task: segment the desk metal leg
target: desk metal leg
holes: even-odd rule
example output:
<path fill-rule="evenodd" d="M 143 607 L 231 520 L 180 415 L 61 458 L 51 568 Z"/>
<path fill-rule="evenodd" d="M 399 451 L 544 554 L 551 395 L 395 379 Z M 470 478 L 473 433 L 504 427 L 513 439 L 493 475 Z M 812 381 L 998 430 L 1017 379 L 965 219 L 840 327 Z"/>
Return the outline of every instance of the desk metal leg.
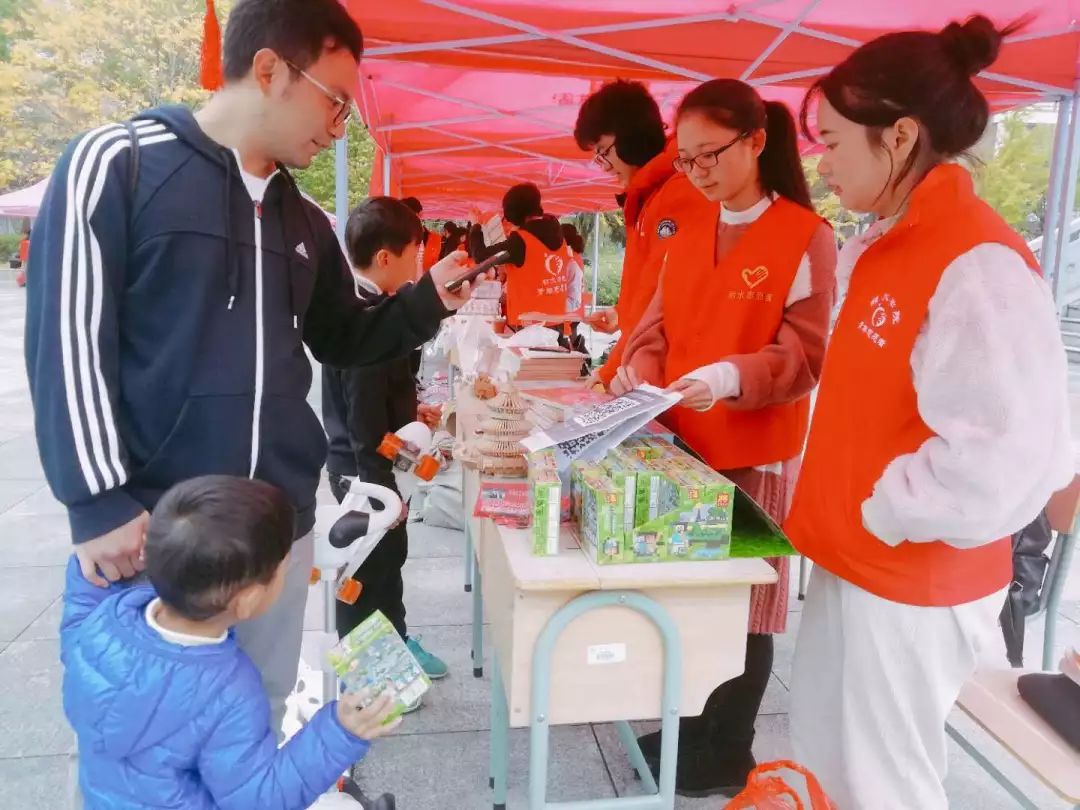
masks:
<path fill-rule="evenodd" d="M 655 601 L 639 593 L 624 591 L 597 591 L 580 595 L 551 616 L 536 642 L 532 666 L 531 717 L 530 730 L 529 810 L 547 810 L 552 807 L 570 810 L 670 810 L 674 807 L 675 769 L 678 741 L 682 662 L 681 642 L 677 628 L 666 610 Z M 546 802 L 549 750 L 550 684 L 552 651 L 562 631 L 575 619 L 591 610 L 609 606 L 623 606 L 636 611 L 649 618 L 659 631 L 664 646 L 664 672 L 663 676 L 661 758 L 659 792 L 653 795 L 557 804 Z M 648 775 L 648 769 L 635 740 L 633 746 L 628 746 L 633 763 Z"/>
<path fill-rule="evenodd" d="M 483 603 L 482 578 L 478 561 L 474 554 L 471 558 L 472 572 L 474 583 L 472 594 L 472 648 L 473 674 L 475 678 L 483 678 L 484 651 L 483 644 Z"/>
<path fill-rule="evenodd" d="M 638 742 L 637 737 L 628 721 L 620 721 L 615 723 L 615 727 L 632 766 L 635 770 L 647 794 L 657 794 L 659 789 Z"/>
<path fill-rule="evenodd" d="M 497 656 L 493 656 L 491 678 L 492 690 L 491 713 L 491 740 L 490 785 L 493 790 L 493 810 L 505 810 L 506 803 L 509 757 L 508 743 L 509 725 L 509 714 L 507 701 Z"/>
<path fill-rule="evenodd" d="M 336 635 L 336 577 L 337 571 L 333 571 L 328 575 L 335 578 L 327 579 L 328 574 L 324 573 L 321 584 L 324 590 L 324 633 Z M 322 662 L 323 706 L 337 698 L 338 683 L 336 674 L 325 661 Z"/>
<path fill-rule="evenodd" d="M 1047 672 L 1055 668 L 1054 651 L 1056 640 L 1056 627 L 1060 603 L 1066 580 L 1069 573 L 1076 543 L 1076 535 L 1072 533 L 1061 533 L 1057 540 L 1060 547 L 1055 549 L 1053 570 L 1049 584 L 1049 592 L 1046 605 L 1042 669 Z"/>
<path fill-rule="evenodd" d="M 471 523 L 466 509 L 465 534 L 465 561 L 464 588 L 465 592 L 472 592 L 474 585 L 473 580 L 474 560 L 475 556 L 474 541 L 472 534 Z"/>

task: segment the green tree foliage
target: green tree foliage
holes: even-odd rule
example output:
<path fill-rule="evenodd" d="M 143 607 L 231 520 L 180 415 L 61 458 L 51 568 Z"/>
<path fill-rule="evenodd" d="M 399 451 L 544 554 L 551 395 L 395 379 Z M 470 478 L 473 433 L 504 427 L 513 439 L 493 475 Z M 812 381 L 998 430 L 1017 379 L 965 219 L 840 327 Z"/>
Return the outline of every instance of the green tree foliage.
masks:
<path fill-rule="evenodd" d="M 77 134 L 111 121 L 127 119 L 143 110 L 163 104 L 176 103 L 198 106 L 208 95 L 197 84 L 204 4 L 201 0 L 0 0 L 0 189 L 25 187 L 48 175 L 64 146 Z M 350 206 L 367 193 L 373 145 L 362 125 L 352 125 L 349 139 Z M 334 155 L 332 149 L 321 153 L 307 170 L 296 173 L 301 187 L 329 211 L 334 206 Z M 217 2 L 219 16 L 224 24 L 231 2 Z"/>
<path fill-rule="evenodd" d="M 977 187 L 980 195 L 1015 229 L 1029 239 L 1042 234 L 1053 137 L 1053 126 L 1026 123 L 1019 113 L 1002 116 L 998 123 L 998 144 L 995 154 L 981 166 L 976 166 Z"/>
<path fill-rule="evenodd" d="M 348 139 L 347 150 L 349 211 L 368 195 L 375 145 L 363 124 L 352 120 L 348 128 Z M 294 172 L 298 185 L 327 211 L 335 212 L 335 148 L 322 151 L 307 169 Z"/>

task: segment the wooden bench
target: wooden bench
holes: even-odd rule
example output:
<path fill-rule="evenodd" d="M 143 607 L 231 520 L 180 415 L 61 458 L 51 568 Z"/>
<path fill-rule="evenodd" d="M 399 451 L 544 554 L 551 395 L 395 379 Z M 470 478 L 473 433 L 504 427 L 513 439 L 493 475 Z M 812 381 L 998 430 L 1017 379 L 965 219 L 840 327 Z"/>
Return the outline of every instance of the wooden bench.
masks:
<path fill-rule="evenodd" d="M 1080 754 L 1053 730 L 1019 695 L 1017 685 L 1022 669 L 980 671 L 964 688 L 957 703 L 958 707 L 1059 796 L 1080 809 Z M 1059 605 L 1069 571 L 1076 541 L 1077 517 L 1080 512 L 1080 476 L 1076 476 L 1070 485 L 1053 496 L 1046 508 L 1051 528 L 1058 534 L 1040 606 L 1046 612 L 1043 661 L 1043 670 L 1054 669 L 1055 630 Z M 1040 810 L 1024 793 L 950 723 L 946 732 L 1023 807 L 1032 810 Z"/>
<path fill-rule="evenodd" d="M 981 672 L 965 686 L 957 703 L 958 707 L 1059 796 L 1080 809 L 1080 755 L 1041 718 L 1020 696 L 1017 689 L 1017 681 L 1024 670 L 1006 669 Z M 987 771 L 1023 808 L 1040 810 L 1019 788 L 950 724 L 947 729 L 951 737 Z"/>

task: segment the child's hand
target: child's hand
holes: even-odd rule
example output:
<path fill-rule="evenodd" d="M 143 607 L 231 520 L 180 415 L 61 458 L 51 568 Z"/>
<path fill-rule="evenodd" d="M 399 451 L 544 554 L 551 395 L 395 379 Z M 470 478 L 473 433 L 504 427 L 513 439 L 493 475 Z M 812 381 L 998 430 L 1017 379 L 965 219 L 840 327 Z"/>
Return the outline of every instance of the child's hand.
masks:
<path fill-rule="evenodd" d="M 365 694 L 343 695 L 337 703 L 337 716 L 342 725 L 351 733 L 358 738 L 370 741 L 388 734 L 397 728 L 402 722 L 400 716 L 388 724 L 386 721 L 394 709 L 394 699 L 388 690 L 381 694 L 365 708 L 363 704 Z"/>
<path fill-rule="evenodd" d="M 431 405 L 422 403 L 418 405 L 418 419 L 429 427 L 433 429 L 437 428 L 441 420 L 443 410 L 441 405 Z"/>

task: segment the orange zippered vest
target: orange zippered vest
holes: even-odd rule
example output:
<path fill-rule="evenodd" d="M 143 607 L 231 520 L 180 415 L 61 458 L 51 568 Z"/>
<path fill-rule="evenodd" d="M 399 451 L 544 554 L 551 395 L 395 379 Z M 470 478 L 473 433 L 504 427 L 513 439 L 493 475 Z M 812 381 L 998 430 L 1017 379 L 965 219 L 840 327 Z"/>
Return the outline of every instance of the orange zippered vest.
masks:
<path fill-rule="evenodd" d="M 426 273 L 439 260 L 442 244 L 442 235 L 433 231 L 428 231 L 426 239 L 423 248 L 422 268 Z"/>
<path fill-rule="evenodd" d="M 1012 579 L 1011 539 L 996 539 L 972 549 L 959 549 L 942 542 L 902 542 L 893 548 L 864 529 L 861 508 L 888 465 L 898 457 L 913 453 L 935 434 L 919 416 L 910 357 L 943 273 L 954 260 L 982 243 L 998 243 L 1017 251 L 1035 272 L 1039 266 L 1024 242 L 989 206 L 976 197 L 970 175 L 959 165 L 942 165 L 934 168 L 913 192 L 907 212 L 894 227 L 866 249 L 853 270 L 848 292 L 828 349 L 808 443 L 791 511 L 784 527 L 798 550 L 833 574 L 887 600 L 917 606 L 953 606 L 973 601 L 1004 588 Z M 1012 268 L 995 268 L 989 272 L 1014 272 Z"/>
<path fill-rule="evenodd" d="M 610 383 L 621 364 L 623 349 L 654 297 L 664 256 L 674 242 L 700 217 L 708 218 L 719 211 L 719 204 L 710 201 L 694 187 L 687 177 L 675 171 L 671 162 L 679 156 L 676 143 L 671 138 L 664 151 L 639 170 L 632 179 L 624 207 L 626 240 L 619 297 L 615 307 L 618 314 L 621 336 L 611 351 L 608 362 L 597 372 L 605 385 Z"/>
<path fill-rule="evenodd" d="M 664 380 L 667 385 L 696 369 L 734 355 L 751 354 L 774 342 L 783 318 L 787 298 L 812 237 L 823 222 L 814 212 L 779 196 L 759 218 L 748 226 L 728 255 L 715 262 L 719 214 L 685 222 L 682 238 L 671 244 L 662 278 L 663 324 L 668 346 Z M 800 454 L 808 426 L 809 402 L 809 395 L 796 401 L 753 410 L 738 410 L 721 402 L 705 413 L 676 406 L 666 415 L 665 423 L 716 470 L 729 470 L 787 460 Z"/>
<path fill-rule="evenodd" d="M 549 315 L 562 315 L 566 313 L 569 281 L 569 264 L 573 257 L 573 251 L 565 242 L 558 249 L 550 250 L 539 238 L 520 228 L 516 233 L 525 242 L 525 262 L 521 267 L 507 266 L 506 271 L 506 319 L 509 326 L 521 326 L 520 315 L 534 312 Z"/>

